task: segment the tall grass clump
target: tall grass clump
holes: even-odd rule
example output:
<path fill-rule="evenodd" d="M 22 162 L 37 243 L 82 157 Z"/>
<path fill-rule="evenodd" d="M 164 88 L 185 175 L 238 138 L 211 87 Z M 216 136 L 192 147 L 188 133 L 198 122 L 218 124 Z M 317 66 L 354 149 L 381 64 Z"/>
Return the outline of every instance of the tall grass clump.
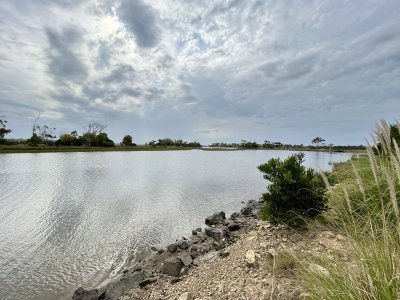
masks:
<path fill-rule="evenodd" d="M 318 264 L 320 268 L 305 267 L 304 272 L 305 288 L 310 299 L 400 299 L 400 215 L 399 211 L 400 181 L 400 154 L 398 140 L 393 135 L 393 127 L 383 122 L 376 128 L 374 145 L 367 149 L 367 157 L 353 159 L 349 162 L 336 165 L 334 171 L 339 183 L 334 187 L 329 186 L 329 204 L 332 209 L 328 215 L 329 222 L 336 225 L 336 229 L 346 235 L 350 254 L 349 259 L 339 259 L 331 260 L 320 257 L 314 258 L 312 265 Z M 396 124 L 397 132 L 400 132 L 400 126 Z"/>

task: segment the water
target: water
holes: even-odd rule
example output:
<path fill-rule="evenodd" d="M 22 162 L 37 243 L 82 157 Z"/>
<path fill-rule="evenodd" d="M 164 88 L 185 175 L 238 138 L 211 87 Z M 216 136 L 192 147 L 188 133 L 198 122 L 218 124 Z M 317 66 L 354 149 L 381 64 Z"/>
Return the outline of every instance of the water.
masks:
<path fill-rule="evenodd" d="M 192 151 L 149 152 L 55 153 L 31 154 L 0 154 L 0 297 L 5 300 L 34 299 L 69 299 L 76 287 L 96 287 L 110 280 L 134 258 L 135 250 L 157 244 L 168 244 L 183 235 L 188 235 L 193 228 L 202 226 L 206 216 L 216 211 L 223 210 L 229 214 L 242 208 L 241 202 L 260 197 L 267 183 L 255 167 L 273 157 L 287 157 L 291 152 L 285 151 L 239 151 L 223 152 L 194 150 Z M 352 155 L 306 152 L 306 164 L 314 168 L 329 169 L 329 161 L 345 161 Z"/>

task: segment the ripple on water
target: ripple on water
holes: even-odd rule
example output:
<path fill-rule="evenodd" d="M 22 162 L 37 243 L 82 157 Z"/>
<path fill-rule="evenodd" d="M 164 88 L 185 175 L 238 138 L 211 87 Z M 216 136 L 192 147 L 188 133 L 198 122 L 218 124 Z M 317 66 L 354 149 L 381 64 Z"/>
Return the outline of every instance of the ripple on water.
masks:
<path fill-rule="evenodd" d="M 267 185 L 255 167 L 271 157 L 286 157 L 290 152 L 284 151 L 246 151 L 228 152 L 178 151 L 171 152 L 52 153 L 0 155 L 0 267 L 0 287 L 4 300 L 28 300 L 70 299 L 72 293 L 78 286 L 95 287 L 111 279 L 122 269 L 131 264 L 136 252 L 154 244 L 168 244 L 183 235 L 190 234 L 190 229 L 203 225 L 204 216 L 219 210 L 225 210 L 228 215 L 241 207 L 241 201 L 259 197 Z M 350 158 L 348 154 L 332 155 L 325 153 L 317 154 L 307 152 L 305 161 L 314 168 L 318 162 L 327 169 L 329 161 L 340 161 Z"/>

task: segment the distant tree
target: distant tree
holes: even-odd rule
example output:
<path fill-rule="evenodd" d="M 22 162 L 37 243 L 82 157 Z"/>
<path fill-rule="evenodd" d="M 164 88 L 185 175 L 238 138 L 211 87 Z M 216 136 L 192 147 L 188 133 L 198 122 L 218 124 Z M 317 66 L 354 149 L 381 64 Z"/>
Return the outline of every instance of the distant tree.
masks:
<path fill-rule="evenodd" d="M 107 127 L 106 125 L 96 122 L 93 122 L 89 123 L 82 136 L 83 144 L 86 146 L 91 147 L 93 143 L 99 134 L 101 134 Z"/>
<path fill-rule="evenodd" d="M 43 142 L 49 145 L 49 144 L 53 144 L 53 140 L 57 138 L 56 137 L 55 132 L 56 128 L 51 128 L 46 125 L 45 125 L 41 127 L 37 125 L 37 126 L 40 131 L 40 136 Z"/>
<path fill-rule="evenodd" d="M 317 137 L 312 140 L 312 144 L 317 144 L 318 147 L 320 145 L 318 144 L 325 142 L 325 139 L 324 139 L 320 137 Z"/>
<path fill-rule="evenodd" d="M 40 118 L 40 114 L 41 114 L 39 110 L 38 112 L 34 113 L 34 114 L 31 121 L 32 127 L 32 136 L 37 133 L 35 132 L 38 130 L 40 130 L 40 125 L 39 127 L 38 122 Z"/>
<path fill-rule="evenodd" d="M 5 117 L 0 117 L 0 143 L 3 143 L 6 135 L 12 132 L 12 130 L 7 128 L 7 119 L 6 121 Z"/>
<path fill-rule="evenodd" d="M 131 146 L 132 144 L 132 136 L 130 135 L 125 135 L 123 138 L 122 143 L 120 144 L 127 146 Z"/>

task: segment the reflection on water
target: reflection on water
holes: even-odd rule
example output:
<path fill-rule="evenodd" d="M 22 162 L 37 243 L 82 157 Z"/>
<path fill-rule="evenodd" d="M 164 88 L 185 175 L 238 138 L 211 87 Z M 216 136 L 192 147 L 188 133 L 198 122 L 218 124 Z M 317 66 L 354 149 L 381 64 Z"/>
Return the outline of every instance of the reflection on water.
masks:
<path fill-rule="evenodd" d="M 98 286 L 113 277 L 131 260 L 135 250 L 154 244 L 165 244 L 203 224 L 204 217 L 213 212 L 223 210 L 228 214 L 240 209 L 242 201 L 259 198 L 265 189 L 266 183 L 255 167 L 273 157 L 287 157 L 291 152 L 285 151 L 257 151 L 211 152 L 194 150 L 192 151 L 158 152 L 61 153 L 27 154 L 14 154 L 0 155 L 0 287 L 3 299 L 70 299 L 72 293 L 78 286 L 91 287 Z M 315 168 L 330 169 L 329 162 L 347 160 L 351 155 L 306 152 L 306 164 Z"/>

